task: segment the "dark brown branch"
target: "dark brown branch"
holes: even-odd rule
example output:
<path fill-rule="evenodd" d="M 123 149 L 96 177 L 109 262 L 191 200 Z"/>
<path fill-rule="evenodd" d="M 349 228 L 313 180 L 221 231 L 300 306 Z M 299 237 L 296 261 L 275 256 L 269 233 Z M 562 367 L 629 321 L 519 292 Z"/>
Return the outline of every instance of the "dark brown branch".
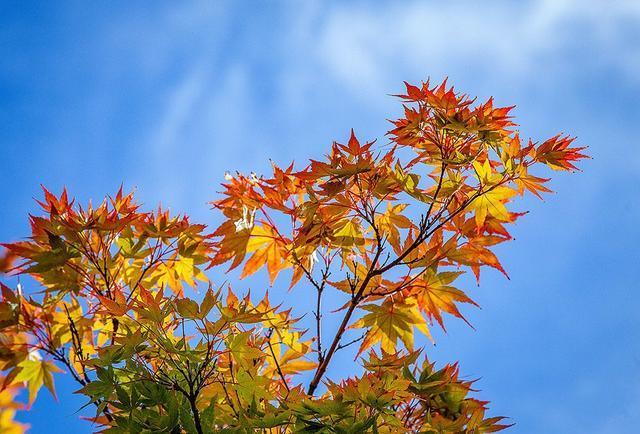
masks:
<path fill-rule="evenodd" d="M 85 380 L 79 377 L 71 365 L 69 360 L 64 353 L 64 350 L 58 351 L 46 350 L 54 359 L 64 364 L 67 369 L 71 374 L 75 381 L 84 387 L 92 381 L 88 378 Z M 107 407 L 101 410 L 104 415 L 109 421 L 113 421 L 113 417 L 109 411 Z M 95 406 L 99 409 L 103 401 L 92 401 Z"/>
<path fill-rule="evenodd" d="M 196 402 L 197 397 L 192 394 L 188 397 L 188 398 L 192 414 L 193 414 L 194 419 L 194 423 L 198 434 L 202 434 L 204 433 L 202 427 L 200 415 L 199 411 L 197 407 Z"/>
<path fill-rule="evenodd" d="M 288 385 L 285 377 L 276 356 L 270 341 L 271 336 L 273 332 L 273 329 L 270 329 L 269 333 L 267 335 L 267 343 L 275 365 L 278 373 L 282 381 L 282 382 L 287 390 L 287 392 L 290 392 L 290 389 Z"/>
<path fill-rule="evenodd" d="M 362 340 L 363 340 L 366 335 L 367 334 L 363 334 L 363 335 L 344 344 L 340 344 L 336 350 L 337 351 L 341 349 L 345 348 L 358 342 Z"/>
<path fill-rule="evenodd" d="M 308 394 L 312 395 L 315 391 L 325 373 L 331 359 L 340 345 L 340 341 L 348 326 L 350 320 L 355 310 L 361 301 L 366 297 L 364 294 L 369 283 L 373 277 L 380 275 L 402 263 L 405 258 L 434 233 L 450 221 L 457 215 L 464 210 L 478 197 L 511 180 L 511 178 L 505 178 L 500 182 L 495 184 L 485 191 L 481 189 L 465 201 L 457 210 L 450 214 L 436 225 L 432 226 L 437 220 L 429 223 L 427 218 L 423 218 L 421 222 L 421 231 L 410 246 L 392 262 L 378 268 L 375 267 L 383 250 L 382 239 L 374 223 L 372 225 L 376 236 L 377 242 L 376 253 L 367 273 L 365 277 L 355 292 L 324 360 L 318 367 L 308 389 Z M 444 163 L 441 170 L 441 175 L 438 185 L 437 192 L 439 193 L 440 187 L 444 173 Z M 428 212 L 430 212 L 438 194 L 434 194 L 434 201 Z"/>
<path fill-rule="evenodd" d="M 383 250 L 383 242 L 377 227 L 373 226 L 377 241 L 376 252 L 366 275 L 352 299 L 340 325 L 335 335 L 331 345 L 325 357 L 318 367 L 308 389 L 308 394 L 312 396 L 325 373 L 331 359 L 337 350 L 343 335 L 347 328 L 350 320 L 356 308 L 362 299 L 370 280 L 375 276 L 374 271 L 377 263 Z"/>
<path fill-rule="evenodd" d="M 82 345 L 82 341 L 74 321 L 71 317 L 68 309 L 66 304 L 64 304 L 64 307 L 67 317 L 72 338 L 72 345 L 76 354 L 80 359 L 80 360 L 84 360 L 84 354 Z M 85 381 L 90 382 L 90 380 L 86 371 L 84 364 L 82 364 L 82 373 Z"/>

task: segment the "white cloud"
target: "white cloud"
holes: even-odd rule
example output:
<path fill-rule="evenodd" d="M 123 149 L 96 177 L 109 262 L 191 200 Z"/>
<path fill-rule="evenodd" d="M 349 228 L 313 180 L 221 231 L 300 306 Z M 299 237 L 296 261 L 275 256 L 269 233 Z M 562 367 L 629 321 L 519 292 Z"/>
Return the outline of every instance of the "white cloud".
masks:
<path fill-rule="evenodd" d="M 348 82 L 356 93 L 368 94 L 370 89 L 384 87 L 390 83 L 389 74 L 402 68 L 419 77 L 428 70 L 436 76 L 457 71 L 485 74 L 517 82 L 559 66 L 570 66 L 576 59 L 565 58 L 565 49 L 574 47 L 586 54 L 579 62 L 609 64 L 636 79 L 640 64 L 640 52 L 636 41 L 629 41 L 624 31 L 624 22 L 637 25 L 640 21 L 640 3 L 633 1 L 542 0 L 535 2 L 439 2 L 438 4 L 418 1 L 412 3 L 398 2 L 375 8 L 359 4 L 341 4 L 328 13 L 324 30 L 318 42 L 318 56 L 338 80 Z"/>
<path fill-rule="evenodd" d="M 209 209 L 200 207 L 210 200 L 216 184 L 222 180 L 223 172 L 221 167 L 235 160 L 252 161 L 253 156 L 241 151 L 241 146 L 250 146 L 251 131 L 245 128 L 250 98 L 247 94 L 247 77 L 243 66 L 230 67 L 222 72 L 203 65 L 199 65 L 188 70 L 184 76 L 168 89 L 155 117 L 142 132 L 147 136 L 142 138 L 143 148 L 149 151 L 153 157 L 141 172 L 139 182 L 146 186 L 145 191 L 154 198 L 181 208 L 198 205 L 197 209 L 193 210 L 194 217 L 202 218 L 207 216 Z"/>
<path fill-rule="evenodd" d="M 164 105 L 163 103 L 164 111 L 156 122 L 150 143 L 150 148 L 153 149 L 156 158 L 161 158 L 170 148 L 175 146 L 181 132 L 185 124 L 192 116 L 197 103 L 202 98 L 208 79 L 205 75 L 205 69 L 201 66 L 197 66 L 186 72 L 186 76 L 179 81 L 168 93 Z"/>
<path fill-rule="evenodd" d="M 217 43 L 226 34 L 234 31 L 230 27 L 230 11 L 226 3 L 197 0 L 188 2 L 172 2 L 164 7 L 154 8 L 131 8 L 127 15 L 119 17 L 104 34 L 103 38 L 108 52 L 98 54 L 111 60 L 109 74 L 116 74 L 124 69 L 125 74 L 135 70 L 137 76 L 143 77 L 148 80 L 155 80 L 167 72 L 167 68 L 175 65 L 176 60 L 201 62 L 205 58 L 214 57 L 219 47 Z"/>

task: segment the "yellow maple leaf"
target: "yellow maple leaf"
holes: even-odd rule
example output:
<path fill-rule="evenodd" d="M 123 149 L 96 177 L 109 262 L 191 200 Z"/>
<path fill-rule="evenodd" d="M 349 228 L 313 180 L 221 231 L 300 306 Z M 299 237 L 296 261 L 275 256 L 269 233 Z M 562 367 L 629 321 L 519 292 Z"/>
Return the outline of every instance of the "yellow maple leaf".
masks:
<path fill-rule="evenodd" d="M 429 268 L 423 274 L 420 279 L 417 279 L 410 287 L 412 295 L 415 296 L 419 308 L 423 311 L 431 318 L 436 320 L 444 330 L 445 329 L 442 314 L 443 311 L 466 321 L 466 320 L 457 308 L 456 303 L 470 303 L 476 305 L 464 292 L 450 285 L 462 272 L 447 271 L 438 273 L 435 269 Z"/>
<path fill-rule="evenodd" d="M 49 361 L 40 360 L 36 357 L 25 359 L 25 360 L 18 364 L 19 371 L 13 381 L 13 384 L 18 384 L 22 382 L 26 382 L 29 395 L 29 404 L 33 403 L 41 386 L 44 384 L 54 397 L 56 396 L 52 373 L 57 372 L 64 372 Z"/>
<path fill-rule="evenodd" d="M 366 243 L 361 229 L 361 223 L 356 219 L 348 219 L 341 222 L 341 225 L 332 233 L 333 243 L 338 247 L 349 248 L 356 246 L 362 246 Z"/>
<path fill-rule="evenodd" d="M 396 250 L 400 248 L 400 234 L 399 229 L 407 229 L 414 226 L 412 222 L 405 216 L 402 213 L 407 206 L 407 204 L 399 204 L 393 205 L 389 201 L 386 211 L 375 220 L 379 228 L 386 236 L 391 246 Z"/>
<path fill-rule="evenodd" d="M 506 208 L 505 203 L 517 193 L 509 187 L 497 186 L 483 193 L 471 202 L 469 209 L 475 211 L 475 220 L 477 225 L 482 226 L 488 214 L 501 221 L 511 221 L 511 214 Z"/>
<path fill-rule="evenodd" d="M 353 324 L 350 328 L 366 328 L 367 332 L 358 352 L 358 355 L 375 344 L 380 343 L 382 350 L 388 353 L 392 353 L 396 351 L 398 338 L 400 339 L 406 348 L 410 350 L 413 348 L 414 333 L 412 329 L 416 328 L 431 339 L 431 336 L 424 317 L 420 312 L 415 298 L 408 298 L 401 301 L 388 297 L 381 305 L 371 304 L 361 306 L 361 308 L 369 312 Z"/>
<path fill-rule="evenodd" d="M 501 221 L 511 221 L 511 214 L 504 205 L 518 192 L 513 189 L 499 184 L 504 181 L 504 177 L 492 168 L 488 158 L 482 163 L 474 161 L 473 166 L 481 186 L 480 194 L 470 203 L 469 209 L 475 211 L 475 221 L 478 226 L 482 226 L 487 216 L 490 215 Z"/>
<path fill-rule="evenodd" d="M 247 254 L 253 252 L 253 254 L 247 261 L 244 266 L 241 276 L 243 278 L 254 273 L 266 264 L 271 285 L 280 271 L 292 265 L 287 259 L 288 255 L 288 248 L 287 243 L 271 226 L 263 225 L 257 225 L 252 228 L 246 250 Z"/>

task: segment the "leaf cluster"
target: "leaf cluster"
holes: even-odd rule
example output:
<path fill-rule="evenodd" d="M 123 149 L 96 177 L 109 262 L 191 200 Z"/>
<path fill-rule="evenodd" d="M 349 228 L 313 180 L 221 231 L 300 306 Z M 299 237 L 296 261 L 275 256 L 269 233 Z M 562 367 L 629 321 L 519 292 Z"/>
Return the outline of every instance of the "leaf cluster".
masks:
<path fill-rule="evenodd" d="M 444 328 L 447 314 L 464 320 L 461 304 L 476 305 L 458 278 L 469 271 L 479 280 L 482 269 L 491 268 L 507 275 L 494 251 L 496 246 L 512 239 L 507 228 L 525 213 L 512 210 L 513 199 L 528 192 L 538 197 L 549 192 L 548 179 L 535 174 L 541 167 L 574 171 L 584 148 L 572 147 L 573 138 L 558 135 L 540 143 L 522 140 L 510 115 L 513 107 L 495 107 L 492 98 L 480 104 L 443 83 L 435 86 L 426 81 L 419 86 L 406 84 L 402 117 L 393 121 L 386 145 L 360 141 L 353 132 L 346 144 L 334 143 L 325 157 L 300 168 L 274 166 L 270 176 L 227 174 L 219 198 L 211 204 L 223 221 L 214 231 L 164 210 L 143 211 L 132 195 L 119 191 L 96 206 L 77 206 L 64 190 L 58 197 L 45 189 L 41 216 L 30 216 L 31 234 L 27 240 L 6 244 L 0 263 L 0 272 L 30 276 L 28 292 L 2 284 L 0 306 L 0 369 L 3 373 L 0 400 L 0 426 L 4 432 L 19 433 L 25 428 L 12 420 L 17 407 L 11 398 L 18 388 L 26 387 L 31 405 L 43 385 L 54 395 L 54 375 L 68 371 L 95 410 L 93 421 L 105 433 L 304 432 L 339 433 L 423 433 L 494 432 L 507 428 L 500 417 L 487 416 L 487 403 L 472 396 L 472 382 L 460 378 L 457 364 L 437 368 L 414 348 L 416 330 L 430 338 L 433 325 Z M 286 276 L 289 289 L 310 294 L 311 307 L 273 305 L 267 295 L 260 299 L 236 294 L 230 285 L 216 285 L 207 277 L 237 268 L 242 279 L 264 269 L 271 285 Z M 344 378 L 327 378 L 327 370 L 337 352 L 357 344 L 361 375 L 355 366 Z M 330 291 L 343 302 L 339 310 L 329 313 L 323 302 Z M 327 330 L 328 316 L 337 326 Z M 186 287 L 202 289 L 199 297 Z"/>

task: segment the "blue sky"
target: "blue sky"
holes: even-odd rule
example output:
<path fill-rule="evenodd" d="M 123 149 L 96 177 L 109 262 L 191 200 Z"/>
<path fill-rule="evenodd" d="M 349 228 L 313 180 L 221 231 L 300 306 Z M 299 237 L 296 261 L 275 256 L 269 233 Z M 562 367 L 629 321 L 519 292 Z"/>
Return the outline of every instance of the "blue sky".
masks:
<path fill-rule="evenodd" d="M 518 106 L 515 113 L 523 134 L 541 139 L 561 131 L 576 135 L 594 159 L 582 163 L 583 174 L 558 176 L 546 201 L 523 200 L 517 206 L 532 211 L 512 228 L 516 239 L 499 250 L 511 280 L 487 271 L 479 288 L 469 280 L 469 292 L 483 308 L 464 310 L 475 329 L 450 319 L 447 334 L 436 332 L 437 346 L 428 348 L 429 357 L 440 362 L 460 360 L 463 374 L 478 380 L 481 398 L 491 400 L 491 414 L 511 416 L 515 433 L 634 433 L 640 408 L 640 293 L 637 288 L 640 230 L 640 156 L 636 128 L 640 120 L 640 3 L 633 1 L 548 0 L 515 2 L 218 2 L 117 2 L 101 7 L 83 2 L 50 3 L 4 2 L 0 8 L 0 222 L 0 239 L 10 242 L 28 234 L 27 213 L 33 212 L 41 183 L 58 192 L 64 185 L 82 202 L 114 192 L 123 181 L 150 208 L 159 202 L 214 227 L 218 219 L 205 203 L 213 199 L 225 170 L 268 172 L 270 158 L 283 164 L 322 155 L 332 140 L 345 140 L 351 127 L 364 139 L 381 138 L 401 106 L 389 95 L 402 91 L 401 82 L 448 78 L 462 91 L 482 97 L 495 96 L 497 103 Z M 91 428 L 75 414 L 83 399 L 68 394 L 77 388 L 67 375 L 58 378 L 59 403 L 43 392 L 31 412 L 19 415 L 37 433 L 87 432 Z M 334 365 L 333 376 L 354 357 L 345 353 Z M 234 285 L 264 290 L 263 279 Z M 290 298 L 302 304 L 307 300 L 302 288 Z M 211 272 L 212 280 L 224 280 L 222 269 Z"/>

